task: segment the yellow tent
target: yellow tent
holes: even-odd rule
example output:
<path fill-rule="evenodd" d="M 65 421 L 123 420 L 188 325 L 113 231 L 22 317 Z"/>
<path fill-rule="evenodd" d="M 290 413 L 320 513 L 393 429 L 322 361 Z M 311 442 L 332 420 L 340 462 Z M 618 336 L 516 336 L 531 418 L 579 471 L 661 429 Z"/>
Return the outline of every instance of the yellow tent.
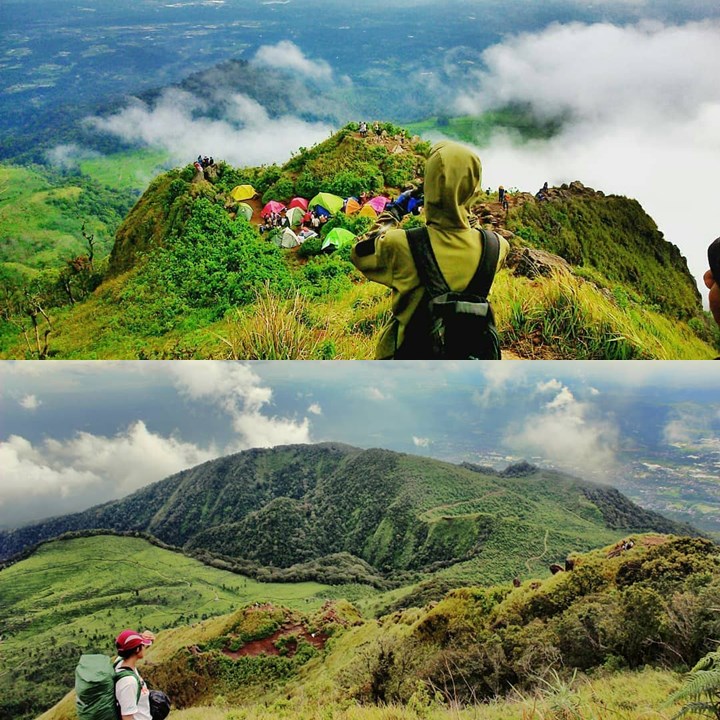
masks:
<path fill-rule="evenodd" d="M 247 200 L 253 198 L 256 194 L 256 190 L 250 185 L 237 185 L 230 193 L 232 198 L 237 201 L 242 201 Z"/>
<path fill-rule="evenodd" d="M 374 219 L 377 217 L 377 213 L 373 207 L 368 204 L 363 205 L 358 214 L 359 216 L 364 217 L 369 217 Z"/>

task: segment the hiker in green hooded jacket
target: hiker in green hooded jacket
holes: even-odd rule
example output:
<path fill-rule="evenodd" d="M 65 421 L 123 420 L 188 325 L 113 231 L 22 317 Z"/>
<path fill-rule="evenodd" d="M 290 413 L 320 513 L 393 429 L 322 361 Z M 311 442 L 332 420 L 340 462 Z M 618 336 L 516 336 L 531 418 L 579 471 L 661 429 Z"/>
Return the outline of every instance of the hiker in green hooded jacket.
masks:
<path fill-rule="evenodd" d="M 478 202 L 481 192 L 482 171 L 480 159 L 469 149 L 450 141 L 441 141 L 433 146 L 425 168 L 424 191 L 424 207 L 430 241 L 442 274 L 452 291 L 464 291 L 479 265 L 481 254 L 480 234 L 476 228 L 477 220 L 470 212 L 471 207 Z M 399 219 L 390 212 L 383 212 L 374 227 L 355 244 L 351 256 L 352 263 L 370 280 L 392 288 L 392 318 L 380 334 L 375 358 L 382 359 L 423 357 L 413 351 L 413 337 L 405 337 L 409 322 L 423 299 L 424 293 L 404 230 L 398 228 Z M 501 237 L 498 268 L 502 265 L 509 249 L 507 241 Z"/>

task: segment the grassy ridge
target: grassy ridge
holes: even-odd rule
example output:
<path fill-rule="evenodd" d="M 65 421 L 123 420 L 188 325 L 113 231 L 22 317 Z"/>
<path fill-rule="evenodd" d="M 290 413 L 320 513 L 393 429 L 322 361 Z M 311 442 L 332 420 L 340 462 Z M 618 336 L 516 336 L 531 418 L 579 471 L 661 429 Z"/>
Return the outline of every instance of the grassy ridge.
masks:
<path fill-rule="evenodd" d="M 80 652 L 112 653 L 114 636 L 124 627 L 150 628 L 156 631 L 201 621 L 207 618 L 226 614 L 247 603 L 264 602 L 305 609 L 320 607 L 328 587 L 317 583 L 265 584 L 204 565 L 183 555 L 158 548 L 140 539 L 99 536 L 56 542 L 44 545 L 29 558 L 0 572 L 0 625 L 3 629 L 0 662 L 0 716 L 19 718 L 32 717 L 63 695 L 72 684 L 72 674 Z"/>
<path fill-rule="evenodd" d="M 68 532 L 142 531 L 209 562 L 213 558 L 258 579 L 292 581 L 309 578 L 334 583 L 361 582 L 387 588 L 417 581 L 439 574 L 448 587 L 468 583 L 508 582 L 516 576 L 545 575 L 549 564 L 563 560 L 571 552 L 601 546 L 616 539 L 618 532 L 649 531 L 693 534 L 694 530 L 637 507 L 618 492 L 555 472 L 519 465 L 498 473 L 377 449 L 365 450 L 329 443 L 252 450 L 208 462 L 141 489 L 125 498 L 83 511 L 0 533 L 0 557 L 10 558 L 41 542 Z"/>
<path fill-rule="evenodd" d="M 190 627 L 179 627 L 162 634 L 149 653 L 144 675 L 171 693 L 184 718 L 256 719 L 270 717 L 386 719 L 472 717 L 493 720 L 501 718 L 600 720 L 608 717 L 669 719 L 675 709 L 663 704 L 680 683 L 677 675 L 658 668 L 691 666 L 711 648 L 719 626 L 714 609 L 720 592 L 720 558 L 717 547 L 705 540 L 637 534 L 634 547 L 618 554 L 609 547 L 575 557 L 575 569 L 539 581 L 529 580 L 518 586 L 462 587 L 448 593 L 438 602 L 394 612 L 363 622 L 350 604 L 341 602 L 317 611 L 291 614 L 273 605 L 246 609 Z M 294 659 L 273 652 L 268 644 L 264 655 L 231 659 L 221 650 L 241 635 L 249 640 L 271 637 L 281 621 L 291 617 L 295 624 L 329 634 L 327 644 Z M 69 696 L 43 717 L 47 720 L 67 720 L 72 716 Z"/>
<path fill-rule="evenodd" d="M 82 291 L 72 306 L 54 278 L 36 282 L 33 294 L 45 297 L 52 324 L 48 356 L 58 358 L 143 358 L 337 359 L 373 357 L 376 335 L 389 316 L 389 291 L 367 283 L 348 261 L 347 250 L 318 256 L 309 242 L 299 252 L 282 250 L 257 234 L 255 226 L 231 217 L 234 204 L 227 194 L 238 183 L 253 183 L 262 202 L 272 199 L 286 201 L 297 194 L 309 197 L 322 188 L 344 196 L 365 189 L 393 192 L 420 172 L 428 144 L 403 139 L 399 128 L 388 126 L 386 137 L 361 139 L 350 125 L 311 149 L 303 148 L 282 167 L 233 168 L 221 162 L 208 182 L 194 182 L 192 166 L 159 175 L 119 227 L 104 282 L 93 292 Z M 716 356 L 719 332 L 701 307 L 699 295 L 679 250 L 663 240 L 655 225 L 635 201 L 588 191 L 538 204 L 531 199 L 510 211 L 506 226 L 515 233 L 513 245 L 539 247 L 566 258 L 572 268 L 568 274 L 529 280 L 504 270 L 493 288 L 493 301 L 503 348 L 520 357 L 591 359 L 704 359 Z M 17 320 L 28 323 L 27 301 L 18 287 L 6 313 L 17 323 L 0 321 L 0 357 L 33 357 L 40 353 L 24 341 Z M 106 160 L 83 160 L 82 168 L 104 181 L 129 188 L 142 158 L 120 154 Z M 359 234 L 367 228 L 361 221 L 339 214 L 324 229 L 339 224 Z M 492 128 L 503 118 L 495 117 L 476 120 Z M 510 113 L 521 124 L 532 119 Z M 162 158 L 149 154 L 146 161 L 157 162 Z M 69 185 L 62 192 L 78 195 Z M 58 257 L 66 252 L 56 245 Z"/>

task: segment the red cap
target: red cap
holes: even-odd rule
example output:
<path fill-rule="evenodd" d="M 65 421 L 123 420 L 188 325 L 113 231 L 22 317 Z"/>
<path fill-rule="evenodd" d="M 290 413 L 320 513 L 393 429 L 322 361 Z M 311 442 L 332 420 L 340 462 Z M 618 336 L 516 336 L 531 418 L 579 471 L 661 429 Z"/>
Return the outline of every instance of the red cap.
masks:
<path fill-rule="evenodd" d="M 152 644 L 152 640 L 144 637 L 136 631 L 130 629 L 126 629 L 119 634 L 116 639 L 116 645 L 119 652 L 130 650 L 140 645 L 144 645 L 148 646 Z"/>

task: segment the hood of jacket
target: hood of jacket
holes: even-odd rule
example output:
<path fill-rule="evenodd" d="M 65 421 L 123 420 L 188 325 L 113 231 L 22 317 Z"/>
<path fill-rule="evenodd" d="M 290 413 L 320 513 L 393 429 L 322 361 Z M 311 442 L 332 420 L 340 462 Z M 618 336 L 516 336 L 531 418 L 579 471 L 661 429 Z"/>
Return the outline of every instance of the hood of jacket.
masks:
<path fill-rule="evenodd" d="M 482 175 L 481 161 L 472 151 L 457 143 L 450 141 L 440 141 L 433 146 L 425 167 L 424 191 L 425 213 L 428 226 L 446 229 L 470 228 L 469 211 L 478 199 L 481 191 Z"/>

